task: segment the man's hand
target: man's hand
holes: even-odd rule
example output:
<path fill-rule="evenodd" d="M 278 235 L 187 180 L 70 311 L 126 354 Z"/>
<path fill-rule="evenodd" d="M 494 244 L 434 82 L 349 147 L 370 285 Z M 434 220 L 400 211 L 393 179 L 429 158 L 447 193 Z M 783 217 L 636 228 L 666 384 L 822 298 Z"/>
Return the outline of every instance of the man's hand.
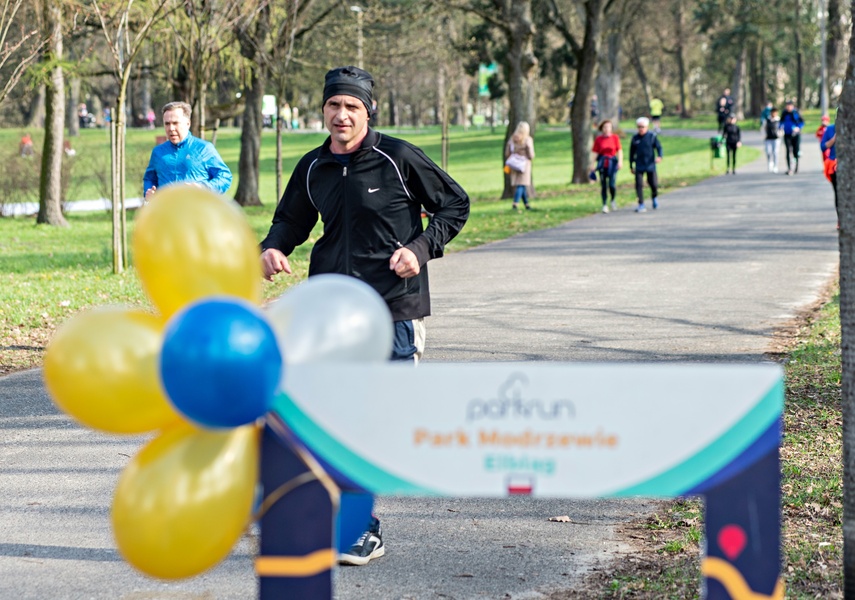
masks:
<path fill-rule="evenodd" d="M 630 170 L 632 174 L 635 174 L 636 172 L 635 168 L 631 167 Z"/>
<path fill-rule="evenodd" d="M 420 266 L 416 255 L 409 249 L 402 247 L 394 252 L 390 259 L 390 270 L 394 270 L 397 275 L 402 278 L 409 278 L 418 275 L 420 271 Z"/>
<path fill-rule="evenodd" d="M 149 201 L 151 197 L 156 191 L 156 186 L 152 186 L 145 194 L 145 201 Z"/>
<path fill-rule="evenodd" d="M 261 259 L 263 275 L 266 280 L 273 281 L 273 276 L 281 272 L 291 274 L 292 270 L 286 256 L 280 251 L 270 247 L 261 254 Z"/>
<path fill-rule="evenodd" d="M 662 161 L 662 157 L 661 156 L 657 156 L 655 159 L 655 163 L 658 164 Z"/>

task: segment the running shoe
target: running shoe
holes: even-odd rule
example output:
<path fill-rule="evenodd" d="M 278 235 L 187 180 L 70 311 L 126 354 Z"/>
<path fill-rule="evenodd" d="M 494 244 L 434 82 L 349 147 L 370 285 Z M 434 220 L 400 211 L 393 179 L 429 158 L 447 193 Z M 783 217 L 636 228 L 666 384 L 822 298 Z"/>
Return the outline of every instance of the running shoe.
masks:
<path fill-rule="evenodd" d="M 640 213 L 648 211 L 643 203 L 641 203 L 636 207 L 635 212 L 636 212 Z"/>
<path fill-rule="evenodd" d="M 601 212 L 605 214 L 609 213 L 609 209 L 607 205 L 604 204 L 602 207 L 602 211 Z"/>
<path fill-rule="evenodd" d="M 611 200 L 611 210 L 616 210 L 616 204 L 615 200 Z"/>
<path fill-rule="evenodd" d="M 658 208 L 658 205 L 657 198 L 654 197 L 652 200 L 652 207 L 654 210 Z"/>
<path fill-rule="evenodd" d="M 385 555 L 385 548 L 382 539 L 380 529 L 376 531 L 367 531 L 363 533 L 357 541 L 347 552 L 339 554 L 338 560 L 339 564 L 348 565 L 361 566 L 366 564 L 371 560 Z"/>

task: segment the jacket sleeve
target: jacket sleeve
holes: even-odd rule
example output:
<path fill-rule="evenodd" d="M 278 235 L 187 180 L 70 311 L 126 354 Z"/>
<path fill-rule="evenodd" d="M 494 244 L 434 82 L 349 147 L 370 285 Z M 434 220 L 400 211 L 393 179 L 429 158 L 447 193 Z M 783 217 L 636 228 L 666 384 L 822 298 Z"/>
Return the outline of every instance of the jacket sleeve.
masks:
<path fill-rule="evenodd" d="M 318 211 L 312 203 L 304 184 L 308 166 L 303 160 L 295 169 L 292 175 L 276 209 L 272 223 L 267 235 L 261 243 L 262 251 L 271 248 L 277 249 L 289 256 L 295 248 L 307 240 L 319 217 Z"/>
<path fill-rule="evenodd" d="M 633 169 L 636 161 L 636 157 L 637 145 L 632 143 L 632 139 L 631 138 L 630 143 L 629 161 L 630 169 Z"/>
<path fill-rule="evenodd" d="M 211 144 L 208 148 L 208 155 L 206 158 L 206 168 L 208 175 L 208 179 L 207 184 L 214 190 L 221 194 L 225 194 L 228 190 L 232 181 L 232 174 L 230 170 L 214 147 Z"/>
<path fill-rule="evenodd" d="M 156 151 L 156 147 L 152 151 L 149 163 L 145 171 L 143 179 L 143 198 L 149 189 L 158 185 L 158 179 L 155 165 L 157 160 Z"/>
<path fill-rule="evenodd" d="M 420 236 L 406 244 L 406 247 L 415 253 L 421 266 L 433 259 L 443 256 L 445 245 L 453 239 L 462 229 L 468 219 L 470 207 L 470 199 L 461 186 L 435 164 L 418 148 L 412 146 L 405 164 L 405 179 L 407 187 L 419 203 L 432 214 L 428 227 Z"/>
<path fill-rule="evenodd" d="M 533 139 L 530 136 L 527 141 L 526 146 L 528 157 L 531 160 L 533 160 L 535 156 Z"/>
<path fill-rule="evenodd" d="M 659 157 L 662 158 L 663 154 L 663 149 L 660 141 L 657 135 L 655 138 L 654 136 L 654 147 Z"/>
<path fill-rule="evenodd" d="M 835 130 L 830 127 L 825 130 L 825 131 L 820 142 L 820 148 L 822 152 L 828 150 L 827 143 L 835 134 Z"/>

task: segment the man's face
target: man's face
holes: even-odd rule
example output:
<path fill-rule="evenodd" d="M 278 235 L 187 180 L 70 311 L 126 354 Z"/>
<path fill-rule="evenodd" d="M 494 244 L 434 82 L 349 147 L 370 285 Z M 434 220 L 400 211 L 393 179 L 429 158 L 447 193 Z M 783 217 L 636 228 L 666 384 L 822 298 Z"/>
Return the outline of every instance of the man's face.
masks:
<path fill-rule="evenodd" d="M 186 117 L 183 111 L 179 110 L 168 110 L 163 115 L 163 121 L 166 134 L 169 141 L 173 143 L 177 144 L 184 140 L 189 133 L 190 125 L 190 119 Z"/>
<path fill-rule="evenodd" d="M 638 124 L 637 127 L 638 132 L 640 135 L 644 135 L 647 133 L 648 129 L 648 125 Z"/>
<path fill-rule="evenodd" d="M 794 108 L 794 105 L 792 104 L 786 104 L 785 107 L 785 112 L 792 112 Z"/>
<path fill-rule="evenodd" d="M 337 95 L 329 98 L 324 105 L 323 109 L 325 126 L 330 133 L 334 144 L 334 150 L 344 150 L 351 151 L 361 142 L 367 130 L 369 117 L 368 112 L 362 101 L 353 96 L 343 95 Z"/>

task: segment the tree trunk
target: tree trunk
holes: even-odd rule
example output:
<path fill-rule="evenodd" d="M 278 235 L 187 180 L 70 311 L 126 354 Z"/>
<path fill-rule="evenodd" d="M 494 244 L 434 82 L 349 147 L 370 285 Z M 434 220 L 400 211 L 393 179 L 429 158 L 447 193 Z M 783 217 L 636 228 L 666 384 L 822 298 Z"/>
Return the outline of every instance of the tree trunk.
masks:
<path fill-rule="evenodd" d="M 262 112 L 262 100 L 264 92 L 263 67 L 256 65 L 249 65 L 249 79 L 244 90 L 245 105 L 242 122 L 241 145 L 239 161 L 239 181 L 234 200 L 243 206 L 258 206 L 262 204 L 259 194 L 259 162 L 263 119 Z"/>
<path fill-rule="evenodd" d="M 649 80 L 646 74 L 642 60 L 643 53 L 641 49 L 638 39 L 633 36 L 630 36 L 631 44 L 628 53 L 629 58 L 638 78 L 644 97 L 645 106 L 649 107 L 652 96 L 651 95 Z"/>
<path fill-rule="evenodd" d="M 396 94 L 394 89 L 390 89 L 389 94 L 388 107 L 389 121 L 388 123 L 390 127 L 397 127 L 399 123 L 398 112 L 398 102 L 397 104 Z"/>
<path fill-rule="evenodd" d="M 242 206 L 258 206 L 262 204 L 259 193 L 260 149 L 263 123 L 262 104 L 266 80 L 266 69 L 258 60 L 259 47 L 264 45 L 270 30 L 270 8 L 266 5 L 256 18 L 254 31 L 244 28 L 236 30 L 241 54 L 245 59 L 245 66 L 248 71 L 248 77 L 243 94 L 245 102 L 241 123 L 241 146 L 238 171 L 238 186 L 235 193 L 235 201 Z M 278 202 L 281 185 L 281 174 L 280 147 L 281 133 L 279 108 L 282 98 L 282 89 L 277 99 L 277 138 L 276 185 Z"/>
<path fill-rule="evenodd" d="M 795 5 L 794 40 L 796 55 L 796 106 L 802 110 L 804 84 L 803 86 L 803 52 L 801 47 L 800 24 L 800 0 L 796 0 Z"/>
<path fill-rule="evenodd" d="M 820 16 L 820 38 L 821 42 L 820 47 L 821 60 L 820 77 L 820 105 L 821 115 L 828 115 L 829 104 L 828 89 L 828 45 L 826 0 L 819 0 Z"/>
<path fill-rule="evenodd" d="M 80 101 L 80 97 L 81 81 L 79 77 L 73 77 L 69 83 L 69 92 L 68 101 L 66 107 L 66 120 L 69 137 L 75 137 L 79 135 L 79 120 L 77 108 Z"/>
<path fill-rule="evenodd" d="M 827 0 L 828 20 L 828 35 L 827 56 L 830 81 L 836 81 L 841 74 L 841 70 L 845 70 L 845 65 L 841 65 L 842 58 L 845 54 L 845 41 L 846 29 L 845 25 L 847 21 L 846 16 L 842 14 L 842 4 L 841 0 Z"/>
<path fill-rule="evenodd" d="M 841 100 L 842 109 L 835 124 L 839 129 L 837 137 L 839 221 L 841 354 L 841 397 L 843 420 L 843 547 L 844 598 L 855 598 L 855 154 L 852 142 L 855 131 L 855 34 L 849 41 L 849 58 Z"/>
<path fill-rule="evenodd" d="M 620 17 L 619 11 L 611 11 L 606 20 L 606 32 L 604 46 L 599 53 L 596 80 L 596 90 L 601 121 L 607 119 L 613 121 L 615 130 L 618 130 L 618 117 L 622 84 L 621 53 L 621 44 L 624 37 L 623 32 L 620 31 L 618 21 Z"/>
<path fill-rule="evenodd" d="M 30 106 L 25 123 L 25 128 L 40 128 L 44 126 L 45 118 L 45 104 L 46 86 L 43 84 L 38 87 L 37 92 L 33 97 L 31 101 Z"/>
<path fill-rule="evenodd" d="M 688 84 L 686 70 L 686 30 L 684 4 L 681 0 L 679 0 L 672 4 L 672 8 L 674 16 L 675 32 L 675 37 L 674 54 L 676 59 L 678 71 L 678 80 L 680 99 L 680 118 L 691 118 L 690 97 L 688 93 Z"/>
<path fill-rule="evenodd" d="M 577 60 L 578 64 L 574 100 L 571 110 L 571 125 L 573 144 L 573 183 L 589 183 L 591 123 L 590 107 L 597 61 L 601 43 L 604 0 L 587 0 L 584 5 L 585 19 L 585 31 L 583 44 Z"/>
<path fill-rule="evenodd" d="M 505 137 L 505 143 L 521 120 L 529 123 L 532 136 L 534 136 L 536 125 L 535 95 L 536 91 L 537 60 L 533 50 L 534 27 L 531 17 L 531 0 L 519 0 L 511 3 L 508 18 L 509 27 L 506 31 L 508 50 L 506 66 L 507 72 L 509 106 L 508 127 Z M 512 198 L 515 191 L 511 188 L 509 175 L 505 175 L 502 198 Z M 504 144 L 500 156 L 501 163 L 504 164 Z"/>
<path fill-rule="evenodd" d="M 58 63 L 50 72 L 50 78 L 45 88 L 45 132 L 42 156 L 38 217 L 37 223 L 58 226 L 68 226 L 62 212 L 62 188 L 61 183 L 65 117 L 65 101 L 64 78 L 62 67 Z M 46 50 L 46 56 L 61 62 L 63 51 L 62 22 L 62 11 L 60 5 L 52 0 L 45 0 L 43 7 L 43 15 L 45 30 L 49 37 Z"/>
<path fill-rule="evenodd" d="M 750 90 L 749 116 L 758 117 L 761 113 L 763 104 L 762 100 L 763 92 L 762 94 L 763 82 L 760 69 L 759 52 L 759 44 L 752 42 L 748 54 L 748 62 L 749 66 L 748 71 L 748 86 Z"/>
<path fill-rule="evenodd" d="M 744 120 L 744 91 L 746 64 L 746 48 L 744 43 L 740 43 L 741 47 L 734 70 L 732 86 L 732 94 L 734 102 L 733 110 L 738 120 Z"/>
<path fill-rule="evenodd" d="M 147 114 L 148 110 L 153 108 L 151 66 L 149 60 L 145 58 L 141 71 L 140 100 L 140 108 L 144 114 Z"/>

